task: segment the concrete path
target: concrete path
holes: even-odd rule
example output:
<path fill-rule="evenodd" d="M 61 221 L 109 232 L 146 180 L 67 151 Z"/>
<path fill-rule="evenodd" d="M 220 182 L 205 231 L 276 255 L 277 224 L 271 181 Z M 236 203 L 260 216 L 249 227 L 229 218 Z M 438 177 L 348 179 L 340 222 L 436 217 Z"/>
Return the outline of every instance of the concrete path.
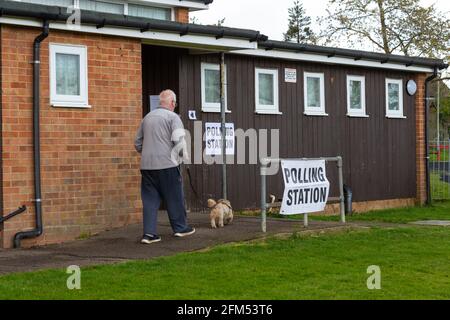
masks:
<path fill-rule="evenodd" d="M 199 250 L 225 243 L 244 241 L 261 238 L 269 235 L 298 232 L 308 232 L 312 230 L 329 230 L 356 227 L 356 224 L 343 225 L 335 222 L 319 222 L 311 221 L 307 230 L 303 226 L 302 221 L 272 219 L 268 219 L 267 234 L 261 233 L 260 219 L 251 217 L 236 217 L 233 224 L 222 229 L 214 230 L 210 228 L 208 215 L 198 213 L 189 215 L 189 221 L 197 230 L 195 235 L 182 239 L 173 237 L 166 213 L 160 214 L 159 231 L 163 241 L 150 245 L 141 245 L 139 241 L 142 234 L 142 225 L 133 225 L 102 233 L 89 239 L 70 242 L 58 245 L 53 245 L 29 249 L 7 250 L 0 250 L 0 274 L 32 271 L 51 268 L 65 268 L 71 265 L 83 266 L 116 263 L 133 260 L 149 259 L 161 256 L 167 256 L 179 253 Z"/>

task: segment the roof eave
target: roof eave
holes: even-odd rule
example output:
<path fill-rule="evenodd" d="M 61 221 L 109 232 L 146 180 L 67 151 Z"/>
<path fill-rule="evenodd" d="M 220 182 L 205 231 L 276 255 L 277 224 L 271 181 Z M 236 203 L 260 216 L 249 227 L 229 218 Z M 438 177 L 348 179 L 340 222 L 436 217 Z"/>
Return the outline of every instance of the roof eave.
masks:
<path fill-rule="evenodd" d="M 267 36 L 263 35 L 258 31 L 242 29 L 179 23 L 179 22 L 140 18 L 81 10 L 80 19 L 81 24 L 95 25 L 99 28 L 107 26 L 119 27 L 137 29 L 142 32 L 151 31 L 164 31 L 178 33 L 182 35 L 197 34 L 216 37 L 216 39 L 225 38 L 233 38 L 244 39 L 252 42 L 263 41 L 267 40 Z M 67 13 L 67 8 L 41 5 L 10 1 L 0 0 L 0 10 L 2 16 L 10 16 L 28 18 L 33 18 L 58 22 L 65 22 L 71 17 L 71 13 Z"/>
<path fill-rule="evenodd" d="M 433 59 L 418 57 L 410 57 L 397 55 L 393 55 L 371 52 L 347 49 L 327 47 L 305 44 L 301 44 L 288 42 L 274 41 L 268 40 L 270 41 L 260 41 L 259 46 L 267 50 L 283 50 L 300 53 L 308 53 L 321 55 L 325 55 L 329 57 L 342 57 L 357 60 L 363 60 L 376 61 L 382 63 L 382 64 L 387 63 L 404 64 L 406 66 L 417 66 L 433 68 L 440 70 L 448 68 L 448 65 L 442 59 Z"/>

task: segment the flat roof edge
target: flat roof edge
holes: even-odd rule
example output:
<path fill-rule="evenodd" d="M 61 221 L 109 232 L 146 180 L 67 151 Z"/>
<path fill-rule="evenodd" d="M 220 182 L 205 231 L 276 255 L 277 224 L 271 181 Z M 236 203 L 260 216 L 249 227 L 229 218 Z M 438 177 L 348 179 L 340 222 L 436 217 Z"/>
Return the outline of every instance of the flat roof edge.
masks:
<path fill-rule="evenodd" d="M 328 47 L 313 45 L 267 40 L 269 41 L 259 41 L 259 47 L 265 50 L 277 50 L 300 53 L 307 53 L 320 55 L 324 55 L 330 57 L 341 57 L 353 59 L 356 61 L 361 60 L 367 60 L 379 62 L 383 64 L 388 63 L 403 64 L 406 66 L 420 66 L 434 68 L 441 70 L 448 68 L 449 65 L 441 59 L 437 59 L 418 57 L 412 57 L 397 55 L 347 49 Z"/>
<path fill-rule="evenodd" d="M 142 32 L 151 31 L 162 31 L 175 32 L 183 35 L 194 34 L 198 34 L 211 36 L 217 39 L 224 38 L 239 38 L 247 40 L 251 42 L 265 41 L 268 37 L 262 34 L 258 31 L 243 29 L 180 23 L 180 22 L 151 19 L 95 12 L 91 11 L 81 10 L 80 21 L 81 24 L 90 24 L 95 25 L 99 28 L 110 26 L 137 29 Z M 67 8 L 26 3 L 4 0 L 0 0 L 0 10 L 2 16 L 7 16 L 33 18 L 57 22 L 66 21 L 73 15 L 67 12 Z"/>
<path fill-rule="evenodd" d="M 433 73 L 435 69 L 433 67 L 410 65 L 412 66 L 406 66 L 405 64 L 391 63 L 382 63 L 379 61 L 360 59 L 355 61 L 354 59 L 346 57 L 340 57 L 336 56 L 332 57 L 311 53 L 303 52 L 305 53 L 298 53 L 290 51 L 284 51 L 276 49 L 270 50 L 266 50 L 262 48 L 254 50 L 242 50 L 232 51 L 228 54 L 261 57 L 271 59 L 313 63 L 317 64 L 336 65 L 340 65 L 361 68 L 373 69 L 392 70 L 415 73 Z"/>
<path fill-rule="evenodd" d="M 397 55 L 322 46 L 270 40 L 258 31 L 245 29 L 181 23 L 180 22 L 160 20 L 141 18 L 82 10 L 80 20 L 81 24 L 93 25 L 102 28 L 107 26 L 136 29 L 143 33 L 149 31 L 160 31 L 177 33 L 181 36 L 196 34 L 214 37 L 218 40 L 222 38 L 229 38 L 242 39 L 257 43 L 259 48 L 265 50 L 284 51 L 296 53 L 306 53 L 320 56 L 335 57 L 341 57 L 357 61 L 362 60 L 374 61 L 383 64 L 399 64 L 407 67 L 416 66 L 431 68 L 440 70 L 448 68 L 448 64 L 441 59 L 434 59 L 418 57 L 412 57 Z M 67 21 L 73 14 L 64 7 L 58 7 L 4 0 L 0 0 L 0 15 L 7 16 L 38 19 L 59 22 Z M 197 0 L 206 3 L 211 0 Z"/>

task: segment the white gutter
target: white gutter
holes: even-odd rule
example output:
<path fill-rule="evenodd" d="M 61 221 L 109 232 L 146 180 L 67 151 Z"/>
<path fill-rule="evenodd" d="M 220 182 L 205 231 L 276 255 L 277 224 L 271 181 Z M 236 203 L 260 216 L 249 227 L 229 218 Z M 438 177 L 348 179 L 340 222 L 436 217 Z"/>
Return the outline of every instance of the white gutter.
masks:
<path fill-rule="evenodd" d="M 431 73 L 435 70 L 433 68 L 416 66 L 406 66 L 405 64 L 387 63 L 382 63 L 377 61 L 365 60 L 356 60 L 351 58 L 337 57 L 339 56 L 329 57 L 325 55 L 314 54 L 298 53 L 274 49 L 272 50 L 258 49 L 256 50 L 243 50 L 236 52 L 230 52 L 230 54 L 235 54 L 253 56 L 271 58 L 275 58 L 296 61 L 301 61 L 319 63 L 354 66 L 359 67 L 396 70 L 411 72 Z"/>

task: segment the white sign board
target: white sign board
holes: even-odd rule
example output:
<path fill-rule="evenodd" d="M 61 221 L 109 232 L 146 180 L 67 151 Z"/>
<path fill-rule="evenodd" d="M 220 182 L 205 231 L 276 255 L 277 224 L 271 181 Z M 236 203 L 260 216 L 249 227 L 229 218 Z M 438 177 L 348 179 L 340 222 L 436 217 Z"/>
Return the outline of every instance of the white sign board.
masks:
<path fill-rule="evenodd" d="M 297 83 L 297 70 L 295 69 L 285 68 L 285 82 L 292 83 Z"/>
<path fill-rule="evenodd" d="M 287 215 L 301 214 L 324 211 L 329 194 L 330 184 L 326 176 L 325 160 L 284 160 L 281 162 L 285 188 L 280 214 Z"/>
<path fill-rule="evenodd" d="M 150 95 L 150 111 L 153 111 L 159 108 L 160 106 L 160 96 L 158 95 Z"/>
<path fill-rule="evenodd" d="M 221 123 L 205 123 L 205 131 L 206 151 L 206 155 L 222 155 L 222 144 Z M 226 123 L 226 155 L 235 155 L 235 138 L 234 123 Z"/>

